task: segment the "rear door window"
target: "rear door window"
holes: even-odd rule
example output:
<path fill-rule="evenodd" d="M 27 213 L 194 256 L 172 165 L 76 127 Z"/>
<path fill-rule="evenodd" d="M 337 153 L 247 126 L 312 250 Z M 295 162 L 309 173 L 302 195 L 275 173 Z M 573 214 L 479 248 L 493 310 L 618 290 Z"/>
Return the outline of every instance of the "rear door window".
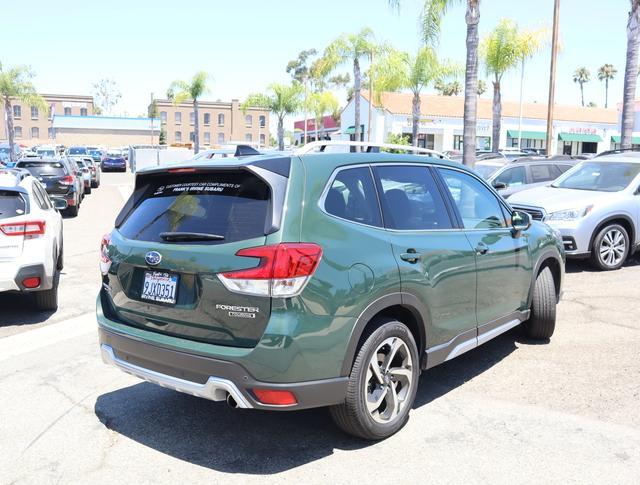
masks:
<path fill-rule="evenodd" d="M 0 190 L 0 220 L 19 216 L 25 214 L 26 210 L 26 203 L 23 195 L 14 191 L 4 191 Z"/>
<path fill-rule="evenodd" d="M 399 230 L 417 230 L 450 229 L 452 225 L 444 202 L 433 178 L 427 167 L 409 166 L 385 166 L 373 168 L 379 190 L 385 225 L 389 228 Z"/>
<path fill-rule="evenodd" d="M 553 180 L 557 177 L 556 173 L 553 169 L 553 165 L 547 164 L 535 164 L 530 166 L 531 175 L 533 183 L 537 183 L 549 181 Z"/>
<path fill-rule="evenodd" d="M 325 197 L 324 206 L 326 212 L 340 218 L 363 224 L 380 227 L 381 223 L 380 209 L 378 204 L 375 187 L 369 167 L 358 167 L 354 168 L 341 170 L 335 177 Z"/>
<path fill-rule="evenodd" d="M 575 165 L 565 164 L 558 164 L 553 166 L 557 174 L 557 177 L 567 171 Z"/>
<path fill-rule="evenodd" d="M 525 167 L 521 166 L 517 166 L 506 169 L 495 178 L 494 182 L 504 183 L 507 187 L 524 185 L 527 183 L 526 178 L 526 172 Z"/>
<path fill-rule="evenodd" d="M 153 178 L 145 189 L 140 201 L 128 215 L 120 227 L 120 232 L 129 239 L 156 242 L 167 242 L 161 237 L 161 233 L 196 233 L 221 236 L 219 240 L 197 241 L 198 244 L 213 244 L 245 240 L 265 235 L 265 228 L 270 217 L 271 192 L 269 187 L 263 180 L 252 174 L 244 171 L 193 174 L 177 176 L 175 175 Z"/>

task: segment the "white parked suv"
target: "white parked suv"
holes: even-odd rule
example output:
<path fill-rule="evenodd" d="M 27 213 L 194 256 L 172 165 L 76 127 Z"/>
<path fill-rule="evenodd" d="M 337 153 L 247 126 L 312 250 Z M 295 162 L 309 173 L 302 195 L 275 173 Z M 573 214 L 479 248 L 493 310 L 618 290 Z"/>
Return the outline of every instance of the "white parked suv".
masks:
<path fill-rule="evenodd" d="M 525 211 L 535 220 L 542 220 L 561 234 L 567 257 L 582 258 L 589 257 L 596 268 L 603 270 L 612 270 L 620 268 L 628 257 L 640 248 L 640 151 L 615 151 L 606 153 L 580 163 L 565 173 L 548 186 L 535 188 L 517 193 L 510 197 L 509 202 L 514 209 Z"/>
<path fill-rule="evenodd" d="M 28 171 L 21 169 L 0 169 L 0 292 L 11 292 L 33 293 L 36 307 L 42 310 L 57 310 L 57 294 L 60 272 L 63 266 L 63 241 L 62 220 L 59 210 L 66 208 L 66 202 L 62 199 L 51 200 L 42 186 Z"/>

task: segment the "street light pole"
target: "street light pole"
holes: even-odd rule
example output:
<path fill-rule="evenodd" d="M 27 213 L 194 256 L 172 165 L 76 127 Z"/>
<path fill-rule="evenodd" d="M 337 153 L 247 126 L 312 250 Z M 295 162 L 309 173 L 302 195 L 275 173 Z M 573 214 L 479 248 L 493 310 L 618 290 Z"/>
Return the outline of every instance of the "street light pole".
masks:
<path fill-rule="evenodd" d="M 521 71 L 520 90 L 519 113 L 518 150 L 521 150 L 522 132 L 523 107 L 523 96 L 524 74 L 525 60 L 522 56 L 521 65 Z"/>
<path fill-rule="evenodd" d="M 373 75 L 374 55 L 374 51 L 372 48 L 370 55 L 369 83 L 369 100 L 368 113 L 367 136 L 367 140 L 371 143 L 371 130 L 372 117 L 373 95 Z"/>
<path fill-rule="evenodd" d="M 553 129 L 553 117 L 555 97 L 556 60 L 557 62 L 558 44 L 559 18 L 560 0 L 555 0 L 554 7 L 552 41 L 552 47 L 550 73 L 549 95 L 548 104 L 546 139 L 546 146 L 547 156 L 551 156 Z"/>

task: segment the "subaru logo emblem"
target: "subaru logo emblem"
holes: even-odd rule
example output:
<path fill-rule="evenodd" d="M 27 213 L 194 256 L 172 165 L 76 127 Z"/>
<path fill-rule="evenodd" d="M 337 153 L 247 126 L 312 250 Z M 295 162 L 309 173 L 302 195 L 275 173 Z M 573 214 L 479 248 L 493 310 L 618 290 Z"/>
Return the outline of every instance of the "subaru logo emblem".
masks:
<path fill-rule="evenodd" d="M 147 264 L 154 266 L 159 264 L 161 262 L 162 256 L 159 252 L 155 251 L 149 251 L 145 256 L 145 260 Z"/>

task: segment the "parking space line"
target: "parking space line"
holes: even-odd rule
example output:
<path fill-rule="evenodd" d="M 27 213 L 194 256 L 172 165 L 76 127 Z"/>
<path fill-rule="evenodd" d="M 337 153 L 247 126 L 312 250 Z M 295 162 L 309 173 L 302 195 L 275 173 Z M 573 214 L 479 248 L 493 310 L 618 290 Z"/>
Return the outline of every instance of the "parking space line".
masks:
<path fill-rule="evenodd" d="M 95 313 L 90 312 L 68 320 L 53 324 L 0 339 L 0 362 L 59 342 L 96 331 L 97 327 L 95 317 Z"/>

